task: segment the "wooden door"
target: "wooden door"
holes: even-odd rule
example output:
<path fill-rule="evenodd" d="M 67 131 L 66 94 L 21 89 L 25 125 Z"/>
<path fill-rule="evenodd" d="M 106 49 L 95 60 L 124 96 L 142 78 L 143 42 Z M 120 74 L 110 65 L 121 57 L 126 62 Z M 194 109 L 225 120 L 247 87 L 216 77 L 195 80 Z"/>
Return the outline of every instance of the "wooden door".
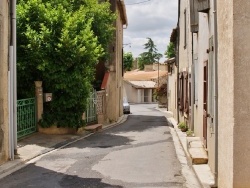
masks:
<path fill-rule="evenodd" d="M 204 64 L 204 71 L 203 88 L 203 134 L 204 144 L 206 148 L 207 146 L 207 119 L 208 115 L 207 110 L 208 94 L 208 61 L 205 61 Z"/>

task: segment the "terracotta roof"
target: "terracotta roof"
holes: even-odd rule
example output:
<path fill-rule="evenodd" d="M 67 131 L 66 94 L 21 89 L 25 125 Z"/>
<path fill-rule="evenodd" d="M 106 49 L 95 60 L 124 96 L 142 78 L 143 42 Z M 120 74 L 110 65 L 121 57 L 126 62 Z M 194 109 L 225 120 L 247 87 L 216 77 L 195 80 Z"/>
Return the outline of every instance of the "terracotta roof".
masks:
<path fill-rule="evenodd" d="M 142 71 L 138 71 L 134 70 L 136 71 L 130 71 L 125 73 L 124 76 L 124 80 L 131 81 L 150 81 L 152 79 L 158 78 L 158 71 L 152 71 L 148 72 Z M 160 69 L 159 73 L 159 77 L 166 76 L 167 76 L 167 71 L 161 71 Z"/>
<path fill-rule="evenodd" d="M 157 86 L 156 87 L 156 82 L 150 81 L 126 81 L 129 83 L 134 87 L 137 88 L 156 88 Z"/>

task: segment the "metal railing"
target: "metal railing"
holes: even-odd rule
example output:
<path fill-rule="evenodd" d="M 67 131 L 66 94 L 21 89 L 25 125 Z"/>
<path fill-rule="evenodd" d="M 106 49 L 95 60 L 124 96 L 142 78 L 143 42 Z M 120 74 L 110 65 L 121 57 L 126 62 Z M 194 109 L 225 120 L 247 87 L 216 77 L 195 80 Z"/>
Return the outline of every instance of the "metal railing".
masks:
<path fill-rule="evenodd" d="M 96 106 L 97 101 L 96 98 L 97 100 L 96 92 L 94 89 L 90 96 L 87 100 L 87 104 L 86 119 L 86 123 L 89 124 L 96 123 L 97 121 L 97 104 Z"/>
<path fill-rule="evenodd" d="M 36 99 L 34 98 L 29 98 L 27 99 L 17 100 L 17 137 L 18 139 L 22 137 L 26 136 L 37 131 L 36 112 Z"/>

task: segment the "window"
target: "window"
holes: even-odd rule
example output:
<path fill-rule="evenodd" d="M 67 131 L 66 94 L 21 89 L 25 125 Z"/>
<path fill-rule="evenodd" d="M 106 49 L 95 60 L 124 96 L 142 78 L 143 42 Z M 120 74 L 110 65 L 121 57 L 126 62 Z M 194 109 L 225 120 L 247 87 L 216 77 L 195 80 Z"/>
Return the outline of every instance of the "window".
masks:
<path fill-rule="evenodd" d="M 183 77 L 183 73 L 179 73 L 179 78 L 178 82 L 179 81 L 178 96 L 178 100 L 179 110 L 183 112 L 184 108 L 183 100 L 184 96 L 184 90 L 183 85 L 184 87 Z"/>
<path fill-rule="evenodd" d="M 194 54 L 193 58 L 194 66 L 194 91 L 195 89 L 194 94 L 194 102 L 197 106 L 198 104 L 198 89 L 199 83 L 198 85 L 199 77 L 199 69 L 198 58 L 198 54 Z"/>
<path fill-rule="evenodd" d="M 189 76 L 188 72 L 184 71 L 186 72 L 183 72 L 184 78 L 184 94 L 183 98 L 184 104 L 184 112 L 187 113 L 189 112 L 189 92 L 188 87 L 189 89 L 188 85 L 189 87 L 188 78 L 188 74 Z"/>
<path fill-rule="evenodd" d="M 189 84 L 188 79 L 189 81 L 188 76 L 189 76 L 188 72 L 184 71 L 185 72 L 179 73 L 179 93 L 178 97 L 179 96 L 178 100 L 179 110 L 184 113 L 184 111 L 187 115 L 189 111 Z"/>
<path fill-rule="evenodd" d="M 187 21 L 186 8 L 184 11 L 184 49 L 186 49 L 187 43 Z"/>
<path fill-rule="evenodd" d="M 171 75 L 173 70 L 173 65 L 172 64 L 168 64 L 168 74 Z"/>
<path fill-rule="evenodd" d="M 208 113 L 209 113 L 211 118 L 213 118 L 214 114 L 214 84 L 215 86 L 214 79 L 214 58 L 213 41 L 213 35 L 209 40 L 209 53 L 208 76 L 208 82 L 209 90 L 208 97 L 209 102 L 208 107 Z M 212 122 L 212 119 L 211 120 Z"/>

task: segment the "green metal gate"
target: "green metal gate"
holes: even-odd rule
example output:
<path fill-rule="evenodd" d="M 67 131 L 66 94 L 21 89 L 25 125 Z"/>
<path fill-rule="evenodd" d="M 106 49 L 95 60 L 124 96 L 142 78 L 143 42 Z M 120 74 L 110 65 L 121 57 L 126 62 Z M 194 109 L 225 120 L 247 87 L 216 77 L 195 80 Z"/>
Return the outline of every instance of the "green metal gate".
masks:
<path fill-rule="evenodd" d="M 96 102 L 97 101 L 96 98 L 97 94 L 96 96 L 96 92 L 94 89 L 92 93 L 91 91 L 91 94 L 89 98 L 87 100 L 87 104 L 86 119 L 86 123 L 88 124 L 92 124 L 97 122 L 97 117 Z"/>
<path fill-rule="evenodd" d="M 37 131 L 36 112 L 36 99 L 34 98 L 29 98 L 27 99 L 17 100 L 17 137 L 18 139 L 28 135 Z"/>

